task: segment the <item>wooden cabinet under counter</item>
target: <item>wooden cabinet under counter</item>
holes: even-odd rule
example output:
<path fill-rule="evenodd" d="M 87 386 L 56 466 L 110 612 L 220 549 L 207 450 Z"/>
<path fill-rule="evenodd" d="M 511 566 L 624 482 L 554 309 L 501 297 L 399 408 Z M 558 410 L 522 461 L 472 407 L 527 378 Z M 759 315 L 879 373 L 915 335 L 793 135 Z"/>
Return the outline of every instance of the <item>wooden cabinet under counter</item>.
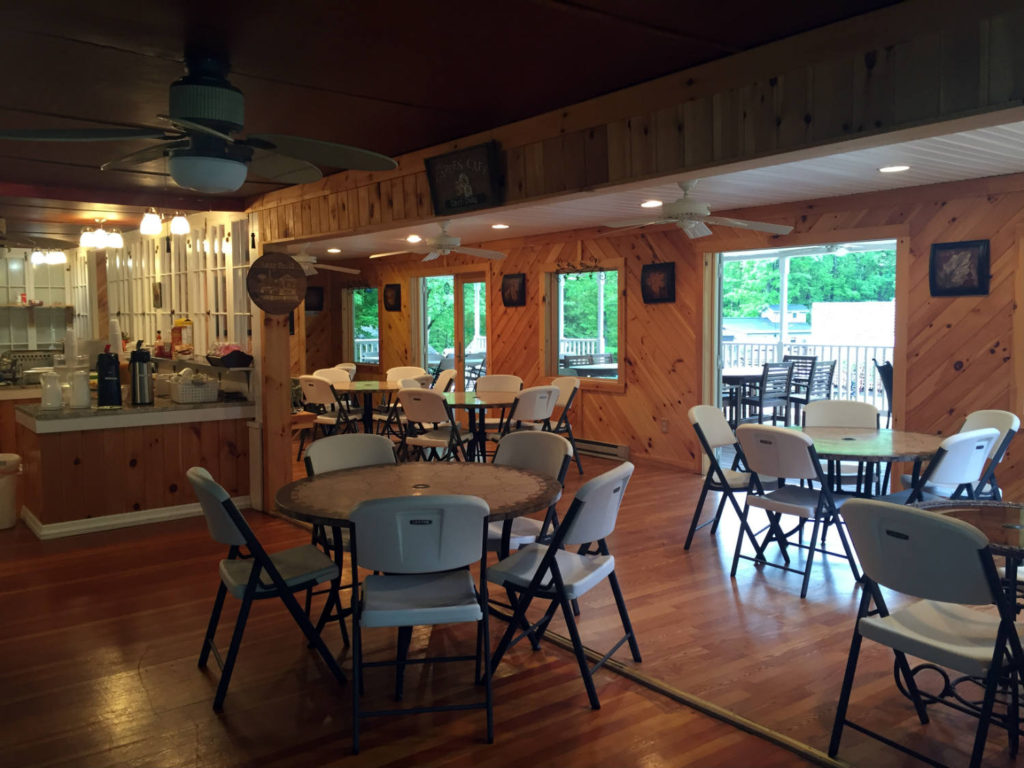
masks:
<path fill-rule="evenodd" d="M 154 406 L 105 410 L 96 409 L 41 411 L 38 405 L 20 405 L 15 408 L 17 453 L 23 458 L 21 517 L 40 539 L 45 539 L 199 515 L 201 510 L 184 474 L 190 466 L 205 466 L 241 507 L 249 504 L 249 422 L 256 416 L 252 402 L 231 403 L 177 404 L 160 397 Z"/>

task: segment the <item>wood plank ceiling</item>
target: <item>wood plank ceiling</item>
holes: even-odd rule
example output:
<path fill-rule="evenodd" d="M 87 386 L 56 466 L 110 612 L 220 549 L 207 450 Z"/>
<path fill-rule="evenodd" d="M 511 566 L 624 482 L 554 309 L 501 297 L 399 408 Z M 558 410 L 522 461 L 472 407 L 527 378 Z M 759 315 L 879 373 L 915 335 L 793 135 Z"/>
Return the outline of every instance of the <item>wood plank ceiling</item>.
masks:
<path fill-rule="evenodd" d="M 232 60 L 232 82 L 246 94 L 247 129 L 298 135 L 361 146 L 396 155 L 518 120 L 886 6 L 894 0 L 792 1 L 783 13 L 752 0 L 723 4 L 646 0 L 625 5 L 607 0 L 513 0 L 500 4 L 456 0 L 443 6 L 406 0 L 386 4 L 256 0 L 243 6 L 228 2 L 100 0 L 87 5 L 69 0 L 6 4 L 0 13 L 0 128 L 56 128 L 154 125 L 156 114 L 167 111 L 167 86 L 182 74 L 184 45 L 198 43 L 227 52 Z M 242 208 L 245 198 L 280 186 L 253 179 L 231 196 L 207 197 L 182 192 L 169 181 L 163 159 L 133 169 L 99 172 L 100 164 L 145 146 L 139 141 L 77 143 L 3 142 L 0 146 L 0 206 L 11 234 L 77 238 L 78 229 L 100 215 L 123 227 L 131 226 L 145 205 L 196 210 Z M 40 198 L 104 204 L 99 207 L 38 204 Z"/>

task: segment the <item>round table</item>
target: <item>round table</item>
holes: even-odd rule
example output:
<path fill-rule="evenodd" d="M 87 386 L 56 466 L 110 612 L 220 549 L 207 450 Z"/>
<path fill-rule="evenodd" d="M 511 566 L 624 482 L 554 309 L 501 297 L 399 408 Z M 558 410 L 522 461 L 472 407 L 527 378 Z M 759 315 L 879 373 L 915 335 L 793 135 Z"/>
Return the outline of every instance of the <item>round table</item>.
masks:
<path fill-rule="evenodd" d="M 1015 564 L 1024 558 L 1024 504 L 1001 501 L 967 500 L 961 499 L 918 502 L 913 506 L 943 514 L 964 521 L 978 528 L 989 540 L 993 553 L 1013 560 Z"/>
<path fill-rule="evenodd" d="M 562 487 L 556 480 L 528 471 L 500 465 L 451 462 L 409 462 L 395 465 L 381 465 L 340 470 L 294 481 L 282 487 L 276 494 L 276 506 L 282 514 L 302 521 L 334 527 L 347 521 L 352 510 L 361 502 L 374 499 L 407 496 L 457 494 L 479 496 L 489 504 L 489 521 L 510 521 L 516 517 L 546 509 L 560 499 Z"/>
<path fill-rule="evenodd" d="M 400 390 L 401 388 L 398 382 L 379 381 L 358 381 L 360 382 L 337 383 L 332 385 L 336 392 L 348 392 L 360 394 L 363 406 L 363 413 L 362 420 L 365 433 L 373 433 L 373 393 L 383 392 L 388 393 Z"/>
<path fill-rule="evenodd" d="M 469 454 L 474 460 L 486 461 L 486 422 L 485 413 L 488 408 L 508 408 L 512 406 L 518 396 L 518 392 L 496 392 L 481 394 L 471 392 L 451 392 L 445 393 L 445 399 L 449 406 L 454 409 L 462 408 L 468 411 L 469 417 L 469 430 L 472 435 Z"/>

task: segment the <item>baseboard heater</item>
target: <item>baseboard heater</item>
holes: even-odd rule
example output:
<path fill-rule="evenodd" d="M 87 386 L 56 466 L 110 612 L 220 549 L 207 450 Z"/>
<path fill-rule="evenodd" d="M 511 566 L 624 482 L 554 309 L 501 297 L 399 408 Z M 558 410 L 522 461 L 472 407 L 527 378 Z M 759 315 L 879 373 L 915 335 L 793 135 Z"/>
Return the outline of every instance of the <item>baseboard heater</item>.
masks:
<path fill-rule="evenodd" d="M 629 460 L 629 447 L 625 445 L 614 444 L 605 442 L 576 438 L 575 442 L 579 453 L 586 455 L 623 460 Z"/>

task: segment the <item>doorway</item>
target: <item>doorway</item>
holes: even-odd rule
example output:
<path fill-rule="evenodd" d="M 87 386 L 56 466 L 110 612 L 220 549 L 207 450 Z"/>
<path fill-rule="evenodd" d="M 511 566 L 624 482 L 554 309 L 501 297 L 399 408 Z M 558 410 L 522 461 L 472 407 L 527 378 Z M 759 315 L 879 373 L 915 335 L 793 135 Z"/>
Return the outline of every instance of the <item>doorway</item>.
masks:
<path fill-rule="evenodd" d="M 422 366 L 433 375 L 451 367 L 456 369 L 456 389 L 471 390 L 477 378 L 486 372 L 487 339 L 486 334 L 486 277 L 483 272 L 427 276 L 421 279 L 422 292 L 421 333 Z"/>

